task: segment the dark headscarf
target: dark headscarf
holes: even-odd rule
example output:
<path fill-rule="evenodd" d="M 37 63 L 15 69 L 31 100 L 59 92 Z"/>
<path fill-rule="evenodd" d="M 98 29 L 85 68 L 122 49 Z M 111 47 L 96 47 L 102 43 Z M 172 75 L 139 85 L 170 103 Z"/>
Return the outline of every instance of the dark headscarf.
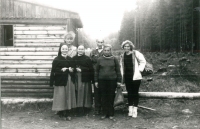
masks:
<path fill-rule="evenodd" d="M 63 45 L 67 45 L 67 43 L 60 43 L 59 49 L 58 52 L 58 56 L 61 56 L 61 48 Z"/>

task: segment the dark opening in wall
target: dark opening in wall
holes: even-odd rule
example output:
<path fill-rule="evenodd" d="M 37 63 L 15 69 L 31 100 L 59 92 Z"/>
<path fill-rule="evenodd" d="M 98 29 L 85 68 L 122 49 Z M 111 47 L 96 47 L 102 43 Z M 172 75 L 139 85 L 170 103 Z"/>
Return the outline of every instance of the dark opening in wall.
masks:
<path fill-rule="evenodd" d="M 11 25 L 1 25 L 0 30 L 1 28 L 1 31 L 0 40 L 1 38 L 0 43 L 1 41 L 0 46 L 13 46 L 13 26 Z"/>

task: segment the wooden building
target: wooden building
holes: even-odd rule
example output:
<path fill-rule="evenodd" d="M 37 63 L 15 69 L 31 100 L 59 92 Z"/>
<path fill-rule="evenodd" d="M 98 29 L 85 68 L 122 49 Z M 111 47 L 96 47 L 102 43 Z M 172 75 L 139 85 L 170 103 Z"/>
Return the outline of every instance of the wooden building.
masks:
<path fill-rule="evenodd" d="M 0 65 L 1 87 L 1 97 L 8 97 L 15 96 L 20 97 L 24 96 L 29 97 L 52 97 L 53 93 L 53 89 L 49 87 L 49 79 L 51 68 L 51 64 L 55 56 L 57 56 L 58 50 L 60 43 L 64 42 L 63 35 L 68 31 L 73 31 L 78 34 L 77 30 L 83 26 L 78 13 L 74 12 L 50 7 L 18 0 L 0 0 Z M 78 40 L 76 37 L 74 44 L 77 46 Z"/>

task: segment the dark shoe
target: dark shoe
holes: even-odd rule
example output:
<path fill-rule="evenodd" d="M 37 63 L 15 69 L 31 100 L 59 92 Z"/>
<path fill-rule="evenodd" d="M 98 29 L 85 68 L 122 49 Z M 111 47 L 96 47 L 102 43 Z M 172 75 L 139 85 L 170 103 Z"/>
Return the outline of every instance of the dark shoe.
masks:
<path fill-rule="evenodd" d="M 62 111 L 57 111 L 56 110 L 55 115 L 59 115 L 62 114 Z"/>
<path fill-rule="evenodd" d="M 95 111 L 94 114 L 97 115 L 101 114 L 101 111 L 99 110 L 97 111 Z"/>
<path fill-rule="evenodd" d="M 110 116 L 109 119 L 114 121 L 115 123 L 116 119 L 112 116 Z"/>
<path fill-rule="evenodd" d="M 55 114 L 57 115 L 61 118 L 64 116 L 63 111 L 59 111 Z"/>
<path fill-rule="evenodd" d="M 65 117 L 64 120 L 69 121 L 71 121 L 71 117 Z"/>

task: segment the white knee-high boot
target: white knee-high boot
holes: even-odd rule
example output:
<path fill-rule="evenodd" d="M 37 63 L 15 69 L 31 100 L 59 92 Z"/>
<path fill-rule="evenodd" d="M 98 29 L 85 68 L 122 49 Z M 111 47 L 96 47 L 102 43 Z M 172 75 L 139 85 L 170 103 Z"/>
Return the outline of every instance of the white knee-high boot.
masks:
<path fill-rule="evenodd" d="M 137 116 L 137 108 L 139 107 L 134 107 L 133 105 L 132 116 L 132 117 L 136 118 Z"/>
<path fill-rule="evenodd" d="M 132 116 L 133 112 L 133 106 L 129 106 L 129 111 L 128 116 Z"/>

